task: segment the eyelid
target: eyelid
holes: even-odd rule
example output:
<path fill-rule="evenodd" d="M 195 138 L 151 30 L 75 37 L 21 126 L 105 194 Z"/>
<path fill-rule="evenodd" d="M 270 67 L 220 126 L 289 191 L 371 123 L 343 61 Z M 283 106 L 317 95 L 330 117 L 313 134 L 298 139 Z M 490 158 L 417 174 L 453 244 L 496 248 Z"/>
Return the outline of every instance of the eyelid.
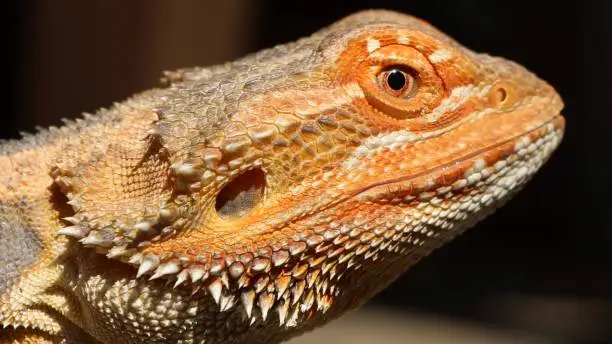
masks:
<path fill-rule="evenodd" d="M 434 66 L 429 61 L 425 55 L 413 47 L 396 45 L 388 45 L 380 48 L 373 54 L 362 61 L 352 73 L 365 95 L 365 99 L 370 106 L 379 113 L 396 120 L 410 120 L 421 116 L 429 112 L 444 96 L 444 82 L 439 76 Z M 416 77 L 416 90 L 407 97 L 399 97 L 384 90 L 381 86 L 379 74 L 395 66 L 399 66 L 401 69 L 409 71 L 411 75 Z"/>

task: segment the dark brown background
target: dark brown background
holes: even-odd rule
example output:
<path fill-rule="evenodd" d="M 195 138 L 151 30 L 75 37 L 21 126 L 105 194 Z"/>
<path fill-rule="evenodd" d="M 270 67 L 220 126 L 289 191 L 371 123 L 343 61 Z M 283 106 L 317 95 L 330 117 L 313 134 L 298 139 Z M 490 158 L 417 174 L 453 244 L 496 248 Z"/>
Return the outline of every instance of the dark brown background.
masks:
<path fill-rule="evenodd" d="M 344 322 L 337 338 L 349 338 L 351 332 L 373 324 L 391 309 L 401 317 L 414 313 L 441 316 L 446 319 L 475 322 L 479 326 L 510 329 L 543 336 L 555 343 L 605 342 L 612 324 L 612 143 L 611 91 L 612 61 L 612 2 L 603 1 L 360 1 L 340 2 L 311 0 L 299 2 L 264 1 L 78 1 L 24 3 L 8 5 L 2 15 L 9 28 L 2 30 L 8 91 L 0 127 L 1 138 L 17 137 L 19 131 L 34 131 L 36 126 L 61 125 L 60 117 L 71 118 L 121 100 L 135 92 L 156 85 L 162 70 L 224 62 L 252 51 L 299 38 L 356 10 L 377 7 L 409 12 L 429 21 L 472 49 L 510 58 L 528 67 L 557 88 L 566 101 L 567 134 L 557 153 L 522 193 L 498 213 L 415 267 L 370 303 L 366 310 L 389 307 L 364 322 Z M 448 327 L 433 327 L 432 333 L 450 331 Z M 424 337 L 420 342 L 441 342 L 436 337 Z M 398 331 L 416 321 L 400 323 Z"/>

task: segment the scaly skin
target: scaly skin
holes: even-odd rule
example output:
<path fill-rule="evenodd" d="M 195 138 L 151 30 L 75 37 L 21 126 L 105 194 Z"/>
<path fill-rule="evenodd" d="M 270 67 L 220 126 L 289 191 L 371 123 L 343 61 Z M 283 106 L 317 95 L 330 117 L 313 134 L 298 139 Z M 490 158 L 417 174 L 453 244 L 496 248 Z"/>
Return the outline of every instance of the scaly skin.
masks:
<path fill-rule="evenodd" d="M 319 326 L 364 303 L 418 261 L 501 206 L 541 167 L 558 145 L 563 134 L 562 101 L 551 86 L 511 61 L 471 52 L 425 22 L 410 16 L 386 11 L 364 11 L 348 17 L 304 39 L 256 53 L 229 64 L 167 72 L 167 87 L 146 91 L 99 113 L 3 146 L 0 157 L 0 261 L 0 320 L 4 326 L 0 338 L 5 343 L 276 343 Z"/>

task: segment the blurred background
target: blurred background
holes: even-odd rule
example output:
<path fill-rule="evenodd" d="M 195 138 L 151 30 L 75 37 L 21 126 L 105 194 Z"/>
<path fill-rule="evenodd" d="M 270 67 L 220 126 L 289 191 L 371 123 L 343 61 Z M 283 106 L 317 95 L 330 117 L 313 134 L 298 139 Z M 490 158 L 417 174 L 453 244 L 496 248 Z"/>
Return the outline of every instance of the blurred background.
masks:
<path fill-rule="evenodd" d="M 427 20 L 472 49 L 509 58 L 524 65 L 556 87 L 566 102 L 567 134 L 556 154 L 521 194 L 494 215 L 417 265 L 359 311 L 293 342 L 383 343 L 612 343 L 612 111 L 612 2 L 606 1 L 358 1 L 341 2 L 312 0 L 299 2 L 255 0 L 193 1 L 66 1 L 15 2 L 5 6 L 3 38 L 7 92 L 0 128 L 0 138 L 18 138 L 20 131 L 34 132 L 37 126 L 60 125 L 62 118 L 72 118 L 122 100 L 133 93 L 158 85 L 162 70 L 224 62 L 266 47 L 294 40 L 359 9 L 384 8 L 410 13 Z"/>

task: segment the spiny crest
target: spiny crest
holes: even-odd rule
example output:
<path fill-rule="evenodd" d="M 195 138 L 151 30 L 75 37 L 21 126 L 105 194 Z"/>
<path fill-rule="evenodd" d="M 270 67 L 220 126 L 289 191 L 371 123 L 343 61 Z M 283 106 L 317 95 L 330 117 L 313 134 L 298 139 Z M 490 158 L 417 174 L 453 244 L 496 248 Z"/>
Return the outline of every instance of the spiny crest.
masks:
<path fill-rule="evenodd" d="M 266 322 L 274 314 L 279 326 L 292 327 L 318 313 L 325 313 L 331 306 L 335 297 L 341 292 L 337 285 L 348 268 L 356 269 L 361 264 L 354 253 L 339 254 L 339 250 L 328 253 L 319 246 L 309 247 L 305 242 L 296 242 L 287 249 L 269 250 L 269 254 L 256 256 L 251 253 L 236 255 L 217 256 L 210 262 L 192 263 L 175 259 L 166 261 L 155 255 L 136 253 L 130 257 L 128 263 L 138 267 L 137 277 L 152 280 L 164 278 L 175 288 L 191 288 L 193 294 L 204 293 L 210 296 L 218 306 L 221 312 L 229 311 L 240 305 L 246 317 L 252 325 L 259 321 Z M 360 252 L 365 259 L 366 249 Z"/>
<path fill-rule="evenodd" d="M 90 160 L 82 166 L 76 166 L 73 160 L 59 161 L 51 171 L 51 175 L 55 183 L 68 198 L 68 204 L 74 209 L 75 215 L 63 219 L 72 224 L 57 233 L 77 238 L 86 246 L 94 247 L 107 254 L 111 258 L 129 255 L 139 248 L 169 237 L 185 226 L 193 216 L 196 200 L 190 194 L 176 194 L 168 185 L 167 171 L 169 163 L 163 148 L 150 151 L 155 142 L 151 142 L 147 151 L 120 146 L 98 147 L 98 151 L 91 152 Z"/>

